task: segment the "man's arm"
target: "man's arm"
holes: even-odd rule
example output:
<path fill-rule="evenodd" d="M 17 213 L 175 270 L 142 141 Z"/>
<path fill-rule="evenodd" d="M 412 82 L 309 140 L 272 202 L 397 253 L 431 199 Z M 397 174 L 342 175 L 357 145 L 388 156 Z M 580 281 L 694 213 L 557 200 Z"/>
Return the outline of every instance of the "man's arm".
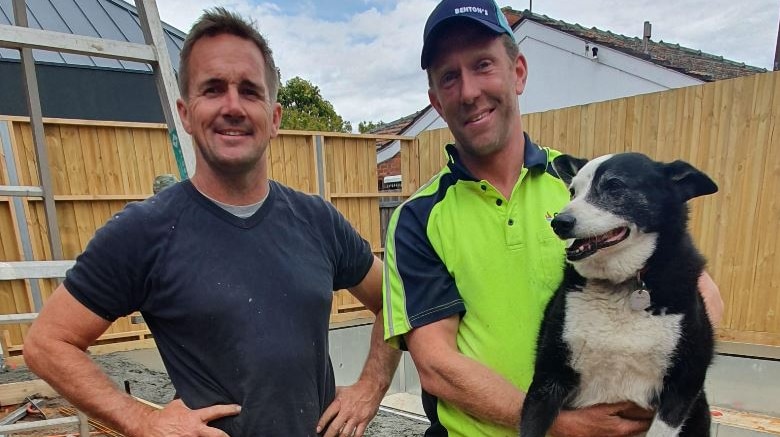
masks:
<path fill-rule="evenodd" d="M 405 337 L 406 343 L 419 374 L 422 388 L 427 392 L 456 406 L 466 412 L 483 420 L 512 428 L 516 427 L 519 421 L 524 394 L 509 381 L 482 364 L 460 353 L 457 348 L 456 339 L 460 316 L 455 315 L 412 330 Z"/>
<path fill-rule="evenodd" d="M 417 328 L 405 335 L 406 343 L 419 373 L 422 387 L 425 391 L 458 407 L 472 416 L 516 430 L 520 421 L 520 414 L 525 395 L 509 381 L 482 364 L 460 353 L 457 348 L 456 339 L 460 316 L 455 315 L 448 318 Z M 635 408 L 632 404 L 601 405 L 577 410 L 561 412 L 551 430 L 552 434 L 557 437 L 591 436 L 610 437 L 628 437 L 648 429 L 650 421 L 644 416 L 636 420 L 627 419 L 620 416 L 633 417 L 623 412 L 634 412 Z"/>
<path fill-rule="evenodd" d="M 375 321 L 372 329 L 369 352 L 361 374 L 357 382 L 351 386 L 337 388 L 336 398 L 323 414 L 318 424 L 317 433 L 326 428 L 324 436 L 330 437 L 340 434 L 360 437 L 377 412 L 379 405 L 391 382 L 399 362 L 401 352 L 387 345 L 383 339 L 384 326 L 382 312 L 381 292 L 382 282 L 382 262 L 374 256 L 373 264 L 363 280 L 354 287 L 350 288 L 350 292 L 364 305 L 375 314 Z"/>
<path fill-rule="evenodd" d="M 191 410 L 178 400 L 158 411 L 140 403 L 120 390 L 113 382 L 86 354 L 86 349 L 110 326 L 110 322 L 96 315 L 73 297 L 61 284 L 48 300 L 27 335 L 24 347 L 24 359 L 29 368 L 53 387 L 56 391 L 89 416 L 102 420 L 131 437 L 184 436 L 196 432 L 203 436 L 216 437 L 228 437 L 223 431 L 205 426 L 207 422 L 217 418 L 237 414 L 240 410 L 237 405 L 214 406 L 198 410 Z"/>

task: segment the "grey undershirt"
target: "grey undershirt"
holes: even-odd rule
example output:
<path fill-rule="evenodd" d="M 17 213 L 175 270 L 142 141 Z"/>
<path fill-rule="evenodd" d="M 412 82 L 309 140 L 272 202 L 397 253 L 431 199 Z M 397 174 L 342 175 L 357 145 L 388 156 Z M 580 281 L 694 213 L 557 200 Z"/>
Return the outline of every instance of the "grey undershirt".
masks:
<path fill-rule="evenodd" d="M 256 203 L 248 205 L 232 205 L 221 202 L 209 197 L 201 192 L 204 196 L 223 209 L 237 217 L 244 219 L 252 216 L 260 209 L 267 198 L 271 188 L 269 183 L 269 191 L 267 192 L 265 197 Z"/>

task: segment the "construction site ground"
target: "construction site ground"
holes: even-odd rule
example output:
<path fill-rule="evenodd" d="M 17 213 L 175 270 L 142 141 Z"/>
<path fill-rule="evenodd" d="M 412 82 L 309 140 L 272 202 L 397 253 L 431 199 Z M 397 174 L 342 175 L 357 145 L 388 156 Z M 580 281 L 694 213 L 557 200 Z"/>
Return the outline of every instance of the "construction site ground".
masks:
<path fill-rule="evenodd" d="M 173 398 L 174 390 L 166 373 L 146 366 L 141 362 L 131 359 L 123 352 L 92 357 L 120 387 L 124 388 L 127 381 L 132 395 L 156 404 L 164 405 Z M 391 437 L 422 436 L 427 426 L 424 422 L 380 411 L 363 435 L 371 437 Z M 77 425 L 68 425 L 49 428 L 42 430 L 16 433 L 12 436 L 38 437 L 78 435 Z M 60 397 L 45 398 L 42 409 L 48 418 L 64 417 L 63 410 L 71 407 L 69 403 Z M 0 384 L 27 381 L 38 378 L 24 367 L 18 367 L 0 373 Z M 18 408 L 20 405 L 1 405 L 0 410 L 0 419 Z M 102 432 L 91 426 L 92 436 L 107 435 L 122 436 L 118 433 L 114 434 Z M 21 421 L 40 420 L 39 416 L 29 414 Z"/>

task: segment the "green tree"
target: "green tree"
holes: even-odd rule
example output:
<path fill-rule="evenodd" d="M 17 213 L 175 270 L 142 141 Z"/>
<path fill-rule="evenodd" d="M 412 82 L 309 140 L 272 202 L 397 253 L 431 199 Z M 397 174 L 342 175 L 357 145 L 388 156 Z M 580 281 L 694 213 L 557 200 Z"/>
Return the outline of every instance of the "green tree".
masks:
<path fill-rule="evenodd" d="M 287 81 L 279 90 L 278 99 L 283 108 L 283 114 L 281 124 L 281 129 L 305 130 L 329 132 L 352 132 L 352 125 L 336 113 L 331 103 L 323 98 L 318 87 L 306 80 L 296 76 Z"/>
<path fill-rule="evenodd" d="M 369 121 L 363 121 L 358 123 L 358 129 L 361 134 L 369 133 L 373 130 L 381 127 L 386 124 L 382 121 L 377 122 Z"/>

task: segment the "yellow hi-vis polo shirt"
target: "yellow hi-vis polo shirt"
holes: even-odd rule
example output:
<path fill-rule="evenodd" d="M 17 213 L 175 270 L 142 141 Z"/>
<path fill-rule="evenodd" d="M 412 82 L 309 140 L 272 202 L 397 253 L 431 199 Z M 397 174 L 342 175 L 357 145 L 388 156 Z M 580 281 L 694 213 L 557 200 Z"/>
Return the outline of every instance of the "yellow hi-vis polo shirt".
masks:
<path fill-rule="evenodd" d="M 487 181 L 475 179 L 461 163 L 454 145 L 447 145 L 448 164 L 413 196 L 396 209 L 389 224 L 385 251 L 384 291 L 385 340 L 397 347 L 404 348 L 403 335 L 416 328 L 458 314 L 461 318 L 457 335 L 457 345 L 461 353 L 482 363 L 526 391 L 532 379 L 537 335 L 546 305 L 562 279 L 565 256 L 563 241 L 557 238 L 550 225 L 552 218 L 569 200 L 568 189 L 552 168 L 551 161 L 559 152 L 537 146 L 525 135 L 524 166 L 508 200 Z M 432 425 L 426 436 L 517 436 L 517 431 L 481 421 L 424 392 L 423 403 Z"/>

